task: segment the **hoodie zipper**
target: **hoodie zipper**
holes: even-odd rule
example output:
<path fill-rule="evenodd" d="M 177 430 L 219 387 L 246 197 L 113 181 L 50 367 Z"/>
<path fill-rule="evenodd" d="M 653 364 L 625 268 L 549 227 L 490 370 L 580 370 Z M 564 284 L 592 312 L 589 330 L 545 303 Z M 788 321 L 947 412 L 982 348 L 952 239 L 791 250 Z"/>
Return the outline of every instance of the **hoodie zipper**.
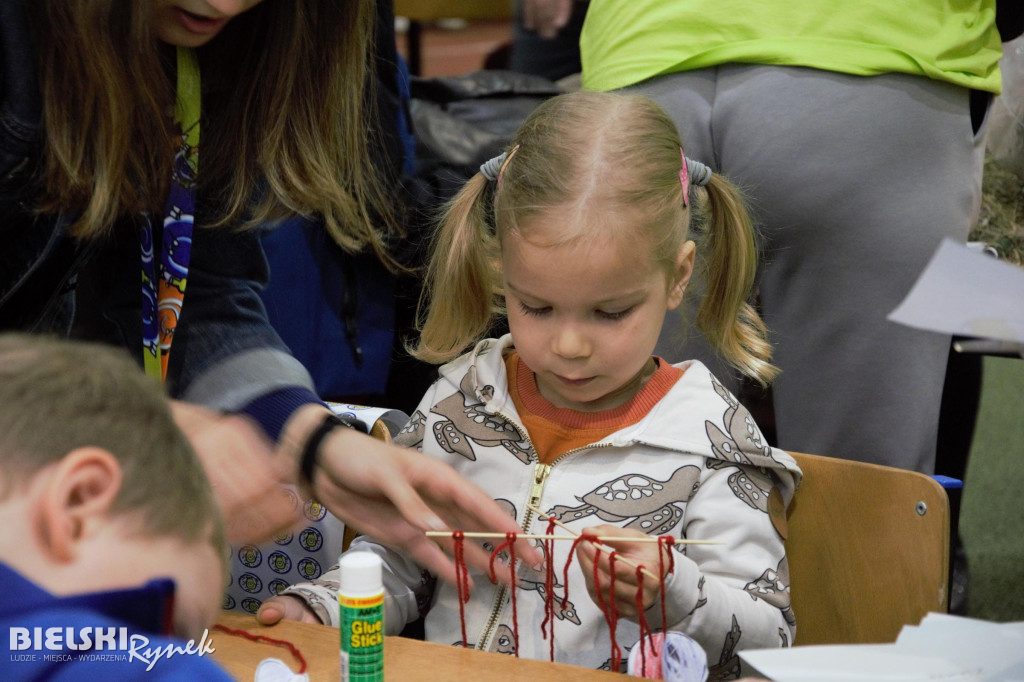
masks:
<path fill-rule="evenodd" d="M 513 426 L 522 439 L 527 443 L 535 460 L 534 471 L 529 500 L 529 506 L 525 509 L 521 530 L 525 532 L 532 522 L 534 513 L 530 507 L 539 507 L 546 482 L 555 464 L 573 454 L 586 450 L 607 447 L 612 447 L 612 443 L 605 443 L 580 447 L 561 454 L 549 464 L 544 464 L 540 462 L 529 436 L 520 428 L 516 422 L 503 413 L 495 411 L 494 415 L 500 417 Z M 503 583 L 499 588 L 492 606 L 491 612 L 484 629 L 482 636 L 478 638 L 476 649 L 483 649 L 488 645 L 498 621 L 506 593 L 509 587 Z"/>
<path fill-rule="evenodd" d="M 491 611 L 481 635 L 477 640 L 475 648 L 483 650 L 489 645 L 489 641 L 492 636 L 498 620 L 508 587 L 507 585 L 501 584 L 492 603 Z M 526 432 L 513 420 L 499 411 L 494 411 L 494 415 L 503 419 L 513 427 L 519 435 L 527 444 L 534 460 L 538 460 L 535 449 Z M 536 473 L 535 481 L 531 491 L 531 499 L 533 491 L 537 489 Z M 521 530 L 525 529 L 527 525 L 521 524 Z M 536 461 L 537 466 L 545 466 Z M 529 515 L 524 515 L 524 520 L 528 519 Z M 539 485 L 543 486 L 543 480 Z"/>

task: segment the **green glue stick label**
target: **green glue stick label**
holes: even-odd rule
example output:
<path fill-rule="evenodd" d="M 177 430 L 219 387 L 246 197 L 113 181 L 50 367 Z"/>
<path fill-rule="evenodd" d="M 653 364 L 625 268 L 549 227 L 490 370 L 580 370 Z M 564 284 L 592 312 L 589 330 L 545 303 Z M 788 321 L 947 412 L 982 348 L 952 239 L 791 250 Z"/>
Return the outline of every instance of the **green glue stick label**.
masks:
<path fill-rule="evenodd" d="M 339 563 L 340 571 L 340 583 L 338 597 L 340 630 L 341 682 L 384 682 L 384 592 L 382 582 L 382 565 L 379 556 L 368 552 L 348 552 L 343 555 Z"/>
<path fill-rule="evenodd" d="M 342 682 L 384 682 L 384 664 L 383 593 L 369 597 L 349 597 L 339 594 Z"/>

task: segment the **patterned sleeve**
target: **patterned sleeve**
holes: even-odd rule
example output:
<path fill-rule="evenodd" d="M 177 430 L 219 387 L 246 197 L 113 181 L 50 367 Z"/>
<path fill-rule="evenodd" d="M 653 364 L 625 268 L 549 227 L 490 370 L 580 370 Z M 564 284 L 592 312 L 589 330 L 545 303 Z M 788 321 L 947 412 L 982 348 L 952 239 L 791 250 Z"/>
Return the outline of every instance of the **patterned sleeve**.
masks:
<path fill-rule="evenodd" d="M 672 629 L 683 631 L 700 643 L 707 653 L 713 680 L 717 675 L 739 675 L 738 652 L 743 649 L 789 646 L 795 633 L 795 621 L 790 607 L 789 574 L 783 539 L 772 520 L 772 514 L 778 514 L 781 495 L 774 473 L 761 468 L 708 460 L 699 488 L 687 504 L 684 537 L 722 541 L 722 545 L 683 545 L 683 553 L 676 553 L 675 571 L 666 582 L 666 617 Z M 660 604 L 656 602 L 650 611 L 652 621 L 660 622 Z"/>

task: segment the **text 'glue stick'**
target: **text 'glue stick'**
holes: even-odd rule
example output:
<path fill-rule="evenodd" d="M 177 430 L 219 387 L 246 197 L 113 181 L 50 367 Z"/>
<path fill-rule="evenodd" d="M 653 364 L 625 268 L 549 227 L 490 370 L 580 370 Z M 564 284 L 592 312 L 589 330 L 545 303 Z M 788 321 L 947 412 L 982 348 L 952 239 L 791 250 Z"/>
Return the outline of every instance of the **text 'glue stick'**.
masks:
<path fill-rule="evenodd" d="M 382 563 L 380 557 L 370 552 L 349 552 L 340 557 L 340 583 L 338 595 L 340 618 L 341 682 L 383 682 L 384 678 L 384 593 L 382 581 Z"/>

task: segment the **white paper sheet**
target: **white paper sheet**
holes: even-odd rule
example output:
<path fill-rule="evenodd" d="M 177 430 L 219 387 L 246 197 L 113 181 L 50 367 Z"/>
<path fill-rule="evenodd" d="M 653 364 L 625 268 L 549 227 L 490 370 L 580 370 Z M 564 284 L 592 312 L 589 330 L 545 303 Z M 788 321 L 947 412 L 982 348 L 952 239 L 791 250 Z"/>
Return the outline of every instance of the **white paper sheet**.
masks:
<path fill-rule="evenodd" d="M 891 645 L 824 645 L 776 649 L 741 651 L 739 656 L 760 675 L 776 682 L 862 682 L 866 680 L 894 682 L 982 682 L 978 672 L 965 669 L 945 659 L 900 652 Z"/>
<path fill-rule="evenodd" d="M 743 662 L 754 669 L 749 672 L 779 682 L 842 682 L 858 680 L 969 682 L 989 682 L 1024 679 L 1024 623 L 995 623 L 942 614 L 928 614 L 918 626 L 905 626 L 894 644 L 810 646 L 744 651 L 739 654 Z"/>
<path fill-rule="evenodd" d="M 1002 262 L 948 239 L 943 242 L 902 303 L 888 316 L 889 320 L 920 329 L 955 335 L 976 337 L 1020 344 L 1024 350 L 1024 269 Z"/>

